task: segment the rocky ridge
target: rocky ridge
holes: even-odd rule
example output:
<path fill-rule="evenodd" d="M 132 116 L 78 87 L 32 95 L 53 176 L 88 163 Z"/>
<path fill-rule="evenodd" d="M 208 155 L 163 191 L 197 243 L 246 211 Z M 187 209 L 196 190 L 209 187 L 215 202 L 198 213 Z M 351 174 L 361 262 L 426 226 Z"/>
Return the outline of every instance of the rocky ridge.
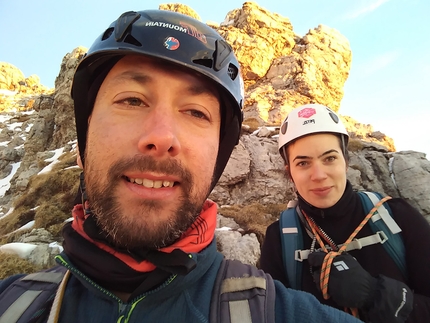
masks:
<path fill-rule="evenodd" d="M 221 24 L 208 23 L 229 41 L 236 53 L 241 64 L 246 90 L 246 98 L 244 112 L 245 120 L 239 144 L 235 149 L 225 171 L 210 197 L 222 207 L 237 205 L 285 203 L 294 197 L 293 188 L 284 175 L 282 161 L 277 151 L 277 131 L 282 120 L 293 107 L 308 103 L 322 103 L 339 112 L 343 95 L 343 86 L 348 76 L 352 57 L 348 40 L 336 30 L 322 25 L 310 30 L 304 37 L 295 34 L 289 19 L 270 12 L 252 2 L 245 2 L 241 8 L 230 11 Z M 21 196 L 32 189 L 32 180 L 50 164 L 54 155 L 61 153 L 74 156 L 76 140 L 73 117 L 73 103 L 69 94 L 73 72 L 87 50 L 80 47 L 64 56 L 55 85 L 55 91 L 50 90 L 35 82 L 37 77 L 25 78 L 17 68 L 6 63 L 0 64 L 0 116 L 3 122 L 0 126 L 0 188 L 0 228 L 4 218 L 23 216 L 14 211 L 14 202 Z M 342 117 L 351 136 L 350 154 L 351 160 L 348 171 L 348 178 L 356 189 L 374 190 L 396 197 L 403 197 L 419 210 L 430 222 L 430 163 L 423 153 L 411 151 L 396 152 L 393 141 L 382 133 L 347 116 Z M 255 264 L 259 256 L 259 239 L 254 233 L 242 235 L 240 226 L 219 215 L 219 227 L 229 227 L 235 230 L 217 230 L 219 247 L 226 256 Z M 7 237 L 7 242 L 37 241 L 36 245 L 43 245 L 44 252 L 58 253 L 58 247 L 49 245 L 43 228 L 29 227 L 22 230 L 23 235 L 15 233 L 12 241 Z M 161 5 L 160 9 L 178 11 L 200 19 L 197 13 L 187 6 L 177 4 Z M 44 266 L 51 258 L 31 255 L 31 259 L 44 259 Z M 25 210 L 28 220 L 32 210 Z M 64 173 L 73 171 L 65 168 Z"/>

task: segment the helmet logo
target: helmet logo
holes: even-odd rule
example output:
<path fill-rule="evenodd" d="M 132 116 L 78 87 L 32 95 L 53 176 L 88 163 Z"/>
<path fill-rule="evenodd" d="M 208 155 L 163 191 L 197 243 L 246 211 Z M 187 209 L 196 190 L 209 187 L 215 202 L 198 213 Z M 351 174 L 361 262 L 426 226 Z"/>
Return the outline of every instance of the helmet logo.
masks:
<path fill-rule="evenodd" d="M 182 27 L 186 29 L 188 34 L 196 38 L 200 41 L 206 44 L 207 42 L 206 36 L 197 29 L 196 27 L 189 24 L 181 21 L 180 24 Z"/>
<path fill-rule="evenodd" d="M 298 116 L 302 118 L 308 118 L 316 114 L 316 110 L 313 108 L 304 108 L 298 112 Z"/>
<path fill-rule="evenodd" d="M 179 48 L 180 44 L 180 43 L 176 38 L 172 37 L 167 37 L 164 42 L 164 46 L 169 50 L 175 50 Z"/>

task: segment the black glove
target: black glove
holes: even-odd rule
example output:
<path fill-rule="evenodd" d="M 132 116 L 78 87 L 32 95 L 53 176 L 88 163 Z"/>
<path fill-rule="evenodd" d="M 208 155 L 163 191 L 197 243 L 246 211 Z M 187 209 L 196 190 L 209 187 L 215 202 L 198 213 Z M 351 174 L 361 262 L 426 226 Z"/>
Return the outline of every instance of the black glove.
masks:
<path fill-rule="evenodd" d="M 373 277 L 365 270 L 361 266 L 354 257 L 348 254 L 342 254 L 334 258 L 331 267 L 328 285 L 328 293 L 336 303 L 340 306 L 351 308 L 358 308 L 364 313 L 366 317 L 365 321 L 376 323 L 396 323 L 405 322 L 413 308 L 413 294 L 407 285 L 402 282 L 380 275 Z M 310 253 L 308 257 L 309 264 L 314 267 L 314 280 L 320 290 L 320 270 L 326 253 L 322 252 Z"/>
<path fill-rule="evenodd" d="M 369 306 L 374 299 L 377 286 L 377 279 L 373 277 L 365 270 L 361 266 L 350 254 L 342 254 L 334 258 L 332 264 L 328 284 L 328 293 L 336 303 L 340 306 L 351 308 L 363 308 Z M 309 264 L 314 267 L 314 280 L 317 286 L 320 290 L 320 271 L 326 252 L 313 252 L 308 257 Z"/>

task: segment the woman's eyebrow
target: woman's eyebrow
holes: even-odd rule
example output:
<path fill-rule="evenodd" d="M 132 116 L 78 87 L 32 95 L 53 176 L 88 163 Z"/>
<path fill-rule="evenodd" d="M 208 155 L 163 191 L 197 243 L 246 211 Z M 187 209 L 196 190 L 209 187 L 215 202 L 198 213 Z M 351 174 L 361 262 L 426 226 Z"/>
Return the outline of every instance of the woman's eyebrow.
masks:
<path fill-rule="evenodd" d="M 301 155 L 296 156 L 293 160 L 293 162 L 297 159 L 301 159 L 299 160 L 306 159 L 312 159 L 312 157 Z"/>
<path fill-rule="evenodd" d="M 316 157 L 319 158 L 320 158 L 328 154 L 335 153 L 340 153 L 335 149 L 331 149 L 327 151 Z M 312 157 L 303 155 L 299 155 L 297 156 L 293 159 L 293 163 L 296 159 L 304 160 L 302 159 L 312 159 Z"/>
<path fill-rule="evenodd" d="M 318 158 L 320 158 L 324 156 L 325 155 L 333 153 L 340 153 L 335 149 L 331 149 L 327 151 L 318 156 Z"/>

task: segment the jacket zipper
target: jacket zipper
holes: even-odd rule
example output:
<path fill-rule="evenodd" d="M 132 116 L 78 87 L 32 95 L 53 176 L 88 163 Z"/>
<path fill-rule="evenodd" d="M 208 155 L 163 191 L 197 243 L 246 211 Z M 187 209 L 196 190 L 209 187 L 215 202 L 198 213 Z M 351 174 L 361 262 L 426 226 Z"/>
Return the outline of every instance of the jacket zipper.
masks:
<path fill-rule="evenodd" d="M 125 303 L 115 295 L 107 290 L 96 284 L 90 279 L 76 268 L 71 266 L 59 255 L 54 258 L 68 269 L 82 278 L 92 286 L 103 293 L 116 300 L 118 304 L 119 313 L 119 317 L 116 323 L 128 323 L 131 315 L 133 311 L 137 304 L 149 295 L 150 295 L 169 285 L 177 276 L 176 274 L 173 274 L 161 285 L 159 287 L 133 299 L 130 303 Z M 125 321 L 121 320 L 125 317 Z M 128 311 L 127 308 L 131 308 Z"/>

